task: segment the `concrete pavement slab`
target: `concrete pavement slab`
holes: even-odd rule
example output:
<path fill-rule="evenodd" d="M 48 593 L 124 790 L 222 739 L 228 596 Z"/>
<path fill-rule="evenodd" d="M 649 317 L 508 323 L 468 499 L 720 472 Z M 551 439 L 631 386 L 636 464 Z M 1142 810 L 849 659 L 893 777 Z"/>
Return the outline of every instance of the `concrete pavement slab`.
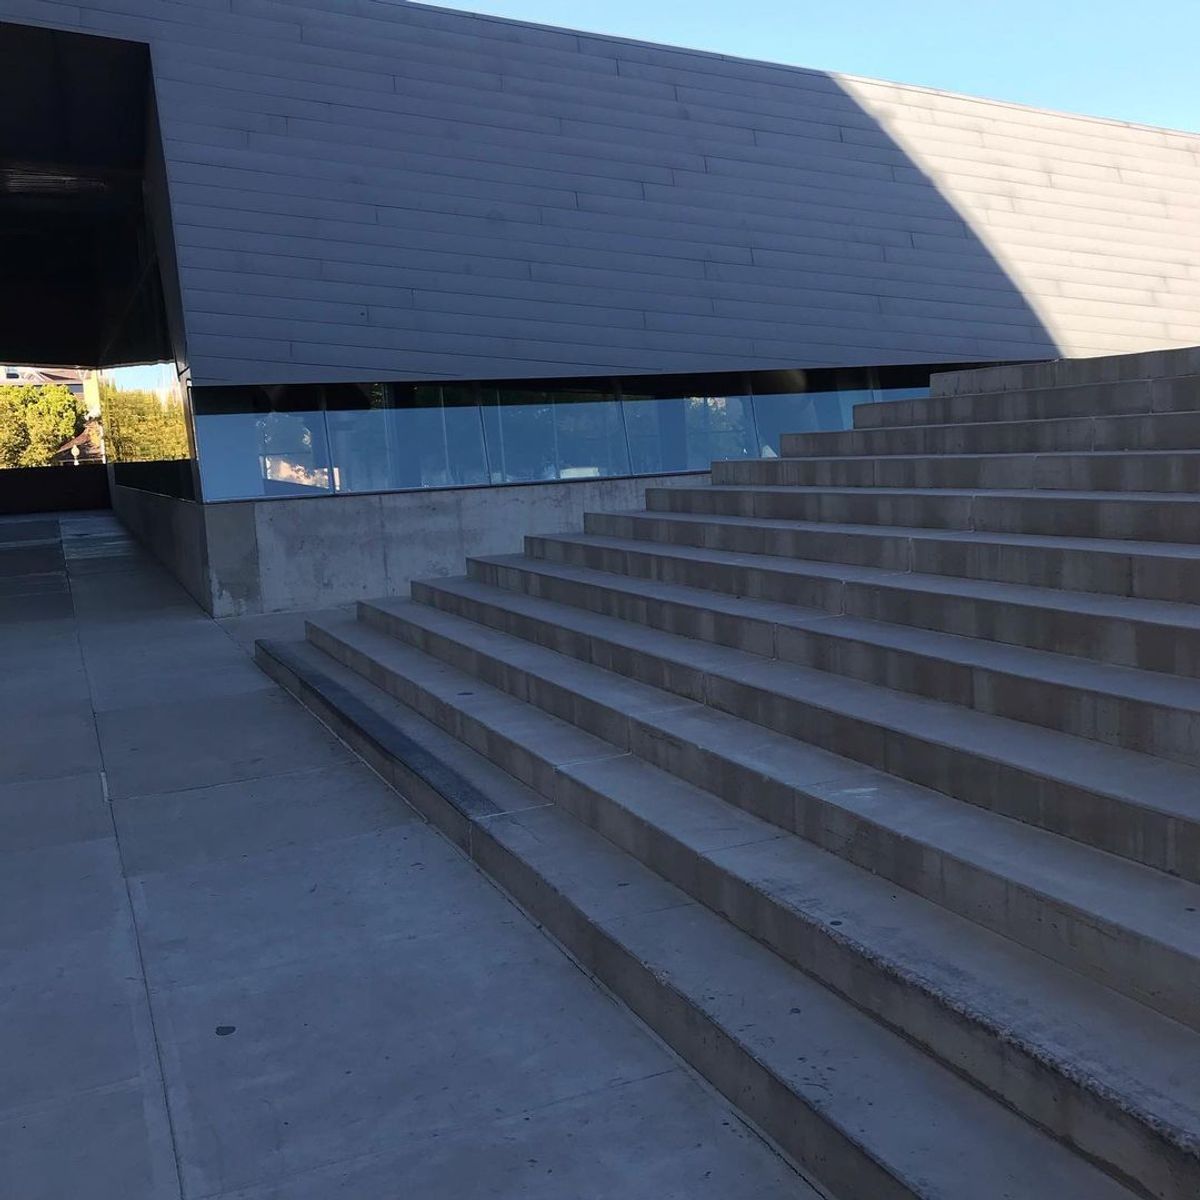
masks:
<path fill-rule="evenodd" d="M 682 1071 L 672 1070 L 646 1078 L 606 1087 L 525 1113 L 401 1137 L 393 1150 L 225 1195 L 220 1200 L 397 1200 L 402 1196 L 484 1200 L 500 1197 L 545 1200 L 818 1200 L 780 1159 L 764 1170 L 761 1141 L 740 1122 L 712 1104 Z"/>
<path fill-rule="evenodd" d="M 8 704 L 0 725 L 0 782 L 7 783 L 78 775 L 90 771 L 99 771 L 101 764 L 93 713 L 89 703 L 64 701 L 61 705 L 31 704 L 24 708 Z"/>
<path fill-rule="evenodd" d="M 21 980 L 42 980 L 80 967 L 85 952 L 127 958 L 129 951 L 128 897 L 114 838 L 110 837 L 5 853 L 0 868 L 0 988 L 16 986 Z"/>
<path fill-rule="evenodd" d="M 6 989 L 0 999 L 0 1015 L 9 1049 L 0 1059 L 0 1114 L 63 1098 L 82 1092 L 139 1080 L 153 1083 L 157 1070 L 157 1059 L 145 1025 L 146 1000 L 133 957 L 128 960 L 135 972 L 119 970 L 116 956 L 94 956 L 85 968 L 74 963 L 57 978 Z"/>
<path fill-rule="evenodd" d="M 131 876 L 168 871 L 224 860 L 238 860 L 267 851 L 280 850 L 374 831 L 417 820 L 412 810 L 366 766 L 347 764 L 169 793 L 114 800 L 113 805 L 126 871 Z"/>
<path fill-rule="evenodd" d="M 55 1102 L 0 1117 L 0 1160 L 4 1165 L 5 1194 L 23 1200 L 177 1200 L 180 1195 L 167 1122 L 159 1104 L 158 1108 L 136 1083 L 85 1092 Z"/>
<path fill-rule="evenodd" d="M 99 772 L 93 772 L 47 780 L 36 780 L 0 785 L 0 865 L 9 853 L 112 836 L 112 825 L 108 806 L 104 797 Z"/>
<path fill-rule="evenodd" d="M 155 988 L 231 978 L 358 947 L 365 956 L 383 942 L 455 935 L 484 921 L 510 922 L 516 913 L 505 904 L 489 912 L 497 894 L 489 883 L 447 843 L 416 821 L 375 832 L 136 878 L 131 884 L 148 979 Z"/>
<path fill-rule="evenodd" d="M 351 760 L 351 754 L 280 690 L 267 690 L 222 697 L 219 704 L 207 699 L 145 705 L 97 713 L 111 796 L 122 797 L 209 785 L 239 779 L 248 779 Z"/>
<path fill-rule="evenodd" d="M 305 1200 L 583 1196 L 808 1199 L 795 1173 L 585 976 L 464 858 L 326 730 L 251 665 L 252 624 L 222 630 L 117 530 L 109 513 L 63 518 L 71 596 L 45 573 L 11 577 L 12 621 L 0 614 L 0 651 L 8 669 L 0 687 L 0 1196 L 31 1200 L 180 1200 L 181 1174 L 190 1199 Z M 73 599 L 75 615 L 46 615 L 36 599 Z M 273 622 L 298 629 L 300 614 Z M 0 520 L 0 542 L 16 523 Z"/>
<path fill-rule="evenodd" d="M 164 1063 L 186 1190 L 201 1196 L 389 1149 L 407 1133 L 469 1127 L 502 1117 L 533 1113 L 575 1096 L 661 1073 L 674 1065 L 667 1053 L 641 1037 L 632 1040 L 628 1015 L 589 984 L 514 908 L 511 923 L 491 920 L 481 907 L 476 925 L 460 925 L 453 935 L 399 939 L 242 976 L 153 993 L 164 1041 Z"/>

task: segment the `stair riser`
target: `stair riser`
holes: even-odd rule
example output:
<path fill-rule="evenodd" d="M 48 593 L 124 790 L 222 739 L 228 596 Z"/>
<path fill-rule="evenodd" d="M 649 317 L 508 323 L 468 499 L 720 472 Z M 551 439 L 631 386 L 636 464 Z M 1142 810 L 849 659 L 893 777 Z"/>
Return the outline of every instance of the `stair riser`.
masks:
<path fill-rule="evenodd" d="M 758 554 L 905 571 L 912 570 L 912 538 L 882 531 L 863 534 L 826 533 L 821 530 L 767 525 L 739 525 L 693 520 L 682 521 L 651 512 L 610 514 L 589 512 L 584 517 L 584 531 L 591 535 L 722 551 Z"/>
<path fill-rule="evenodd" d="M 886 1024 L 902 1033 L 1051 1132 L 1101 1160 L 1117 1164 L 1151 1183 L 1199 1175 L 1196 1164 L 1157 1137 L 1149 1127 L 1003 1035 L 947 1004 L 945 998 L 916 980 L 896 975 L 826 924 L 778 903 L 769 894 L 700 855 L 563 768 L 539 760 L 530 748 L 509 743 L 502 766 L 517 778 L 543 780 L 544 795 L 696 899 Z M 936 881 L 918 846 L 875 844 L 863 828 L 839 828 L 836 812 L 814 800 L 807 808 L 809 824 L 833 848 L 882 861 L 885 856 Z M 548 905 L 529 901 L 545 890 L 544 882 L 529 876 L 516 888 L 505 871 L 505 849 L 475 828 L 464 838 L 460 819 L 446 831 L 541 922 Z M 445 823 L 447 804 L 396 765 L 388 777 L 438 824 Z M 581 943 L 593 947 L 584 965 L 598 971 L 594 950 L 595 931 L 579 930 L 574 938 L 556 924 L 550 930 L 574 952 Z M 335 658 L 361 672 L 366 665 L 351 647 L 331 645 Z M 416 710 L 446 715 L 444 705 L 417 697 Z M 476 727 L 470 740 L 484 745 L 493 740 L 487 730 Z M 778 1139 L 781 1134 L 758 1112 L 749 1113 Z M 390 694 L 414 695 L 417 690 L 399 681 Z M 661 1035 L 666 1033 L 644 1010 L 632 1005 Z M 667 1036 L 674 1049 L 690 1054 L 679 1042 Z M 599 977 L 612 988 L 612 978 L 602 973 Z M 613 990 L 630 1003 L 622 987 Z M 464 725 L 450 720 L 456 734 Z"/>
<path fill-rule="evenodd" d="M 1193 603 L 1200 594 L 1200 558 L 1191 560 L 1153 554 L 1152 547 L 1134 556 L 1111 551 L 974 544 L 945 540 L 911 539 L 912 570 L 921 573 L 1138 598 Z M 1067 635 L 1067 645 L 1075 639 Z"/>
<path fill-rule="evenodd" d="M 839 578 L 787 573 L 758 567 L 697 560 L 689 557 L 657 554 L 651 545 L 643 552 L 535 536 L 526 538 L 526 553 L 531 557 L 630 577 L 681 585 L 724 594 L 785 603 L 837 613 L 844 611 L 845 582 Z"/>
<path fill-rule="evenodd" d="M 851 1134 L 827 1120 L 773 1072 L 721 1022 L 634 953 L 605 926 L 582 911 L 506 842 L 504 821 L 467 821 L 448 801 L 402 763 L 392 759 L 382 773 L 412 805 L 466 852 L 524 911 L 688 1063 L 798 1163 L 821 1176 L 823 1182 L 844 1195 L 880 1196 L 886 1200 L 922 1200 L 922 1196 L 882 1166 Z M 370 742 L 351 720 L 317 702 L 290 673 L 260 653 L 259 660 L 269 674 L 306 704 L 354 747 Z M 369 664 L 344 647 L 330 656 L 365 674 Z M 423 712 L 417 691 L 398 680 L 393 695 L 410 694 L 419 701 L 411 706 Z M 484 728 L 463 729 L 485 746 L 495 739 Z M 1126 1135 L 1137 1150 L 1144 1138 L 1135 1128 Z M 1078 1103 L 1084 1113 L 1094 1102 L 1085 1094 Z M 446 713 L 442 704 L 425 704 L 430 713 Z M 440 726 L 459 737 L 458 727 L 452 722 Z M 508 758 L 516 765 L 516 749 Z M 540 775 L 531 762 L 527 769 Z"/>
<path fill-rule="evenodd" d="M 711 480 L 717 485 L 934 488 L 1029 489 L 1096 491 L 1200 492 L 1200 454 L 1148 456 L 1131 454 L 1114 456 L 1080 455 L 1019 455 L 972 458 L 936 457 L 923 458 L 829 459 L 794 458 L 714 462 Z"/>
<path fill-rule="evenodd" d="M 568 768 L 560 773 L 555 802 L 718 914 L 883 1023 L 902 1034 L 1051 1133 L 1096 1159 L 1168 1194 L 1183 1180 L 1200 1182 L 1200 1164 L 1158 1137 L 1153 1129 L 1010 1039 L 946 1004 L 944 997 L 921 986 L 920 981 L 895 975 L 856 946 L 834 936 L 830 928 L 776 902 L 770 893 L 712 863 L 638 818 L 607 795 L 570 776 Z M 898 859 L 921 857 L 921 848 L 873 845 L 874 859 L 882 863 L 892 851 L 891 868 L 899 867 Z M 825 824 L 821 844 L 863 837 L 863 830 L 841 831 Z"/>
<path fill-rule="evenodd" d="M 526 553 L 533 558 L 635 578 L 685 585 L 730 595 L 775 601 L 903 625 L 1082 657 L 1105 663 L 1200 678 L 1200 629 L 1160 626 L 1107 617 L 908 589 L 901 578 L 886 585 L 833 580 L 756 567 L 720 566 L 656 552 L 650 546 L 642 553 L 551 538 L 527 537 Z"/>
<path fill-rule="evenodd" d="M 497 587 L 668 632 L 806 666 L 1074 735 L 1186 762 L 1200 761 L 1200 714 L 1121 698 L 1082 688 L 1058 685 L 899 649 L 873 645 L 822 630 L 821 625 L 804 629 L 632 596 L 620 591 L 488 563 L 470 562 L 471 577 Z"/>
<path fill-rule="evenodd" d="M 946 538 L 911 538 L 881 530 L 877 533 L 823 533 L 818 530 L 768 526 L 752 527 L 700 521 L 677 521 L 654 514 L 589 514 L 585 515 L 585 530 L 593 535 L 743 553 L 751 553 L 990 581 L 1163 600 L 1193 602 L 1200 594 L 1200 558 L 1193 562 L 1148 554 L 1132 556 L 1106 551 L 978 544 Z"/>
<path fill-rule="evenodd" d="M 1068 387 L 1095 387 L 1127 382 L 1143 386 L 1147 380 L 1170 380 L 1200 374 L 1200 347 L 1180 347 L 1171 349 L 1087 358 L 1079 358 L 942 371 L 931 377 L 931 394 L 935 397 L 968 394 L 986 394 Z"/>
<path fill-rule="evenodd" d="M 489 829 L 474 829 L 471 856 L 538 924 L 567 949 L 585 971 L 594 976 L 680 1056 L 793 1159 L 839 1195 L 878 1197 L 882 1200 L 921 1200 L 920 1192 L 895 1175 L 848 1131 L 825 1118 L 819 1108 L 803 1100 L 721 1021 L 624 946 L 604 926 L 588 918 L 544 878 L 517 857 Z"/>
<path fill-rule="evenodd" d="M 1200 376 L 1183 375 L 1172 378 L 1134 380 L 953 395 L 891 403 L 858 405 L 855 411 L 856 428 L 874 428 L 901 425 L 985 421 L 1036 420 L 1080 416 L 1186 411 L 1200 410 Z"/>
<path fill-rule="evenodd" d="M 1200 677 L 1200 630 L 1190 627 L 1157 625 L 1147 622 L 959 596 L 848 582 L 844 592 L 845 612 L 855 616 L 1083 658 L 1103 663 L 1193 678 Z"/>
<path fill-rule="evenodd" d="M 1200 823 L 1182 821 L 1091 792 L 1081 791 L 1047 778 L 933 743 L 831 715 L 829 728 L 802 715 L 799 723 L 778 729 L 790 737 L 803 730 L 802 740 L 974 804 L 1200 883 Z M 506 626 L 506 631 L 554 649 L 702 703 L 713 703 L 712 693 L 701 670 L 682 667 L 605 645 L 546 623 L 526 622 Z M 758 637 L 764 647 L 769 633 L 724 626 L 735 648 L 752 650 L 751 639 Z M 426 585 L 418 584 L 418 599 L 438 605 L 449 604 Z M 392 628 L 386 615 L 369 611 L 366 618 L 387 632 Z M 689 781 L 713 790 L 703 773 Z M 681 764 L 657 764 L 682 776 Z M 735 790 L 724 798 L 746 806 Z M 777 814 L 755 811 L 778 824 Z M 814 710 L 822 723 L 827 713 L 818 707 Z M 707 773 L 718 768 L 708 761 L 702 770 Z M 827 735 L 835 741 L 822 740 L 822 728 Z"/>
<path fill-rule="evenodd" d="M 771 621 L 719 612 L 700 606 L 641 596 L 616 588 L 547 576 L 533 571 L 487 561 L 468 560 L 468 577 L 494 587 L 563 604 L 650 628 L 767 657 L 777 656 L 777 625 Z"/>
<path fill-rule="evenodd" d="M 1200 1025 L 1200 963 L 1159 945 L 998 879 L 993 893 L 971 909 L 985 925 L 1000 920 L 999 932 L 1187 1023 Z M 676 664 L 654 663 L 649 654 L 639 654 L 540 622 L 551 649 L 657 687 L 678 687 L 677 696 L 704 692 L 710 706 L 789 736 L 803 729 L 805 741 L 906 778 L 888 764 L 894 752 L 882 730 L 860 721 L 731 680 L 722 679 Z M 680 748 L 685 759 L 697 754 L 694 764 L 679 771 L 648 756 L 663 741 L 650 716 L 625 713 L 577 696 L 565 688 L 393 614 L 363 607 L 363 617 L 383 631 L 565 721 L 713 791 L 713 776 L 700 774 L 705 754 L 692 744 Z M 430 589 L 429 597 L 443 610 L 467 617 L 471 602 Z M 536 641 L 537 623 L 525 617 L 505 630 L 520 636 L 521 627 L 529 627 L 529 641 Z M 953 894 L 969 896 L 977 881 L 973 870 L 971 881 Z M 934 748 L 928 743 L 919 743 L 918 762 Z M 991 767 L 992 777 L 1004 773 Z"/>
<path fill-rule="evenodd" d="M 1027 422 L 932 425 L 784 435 L 781 439 L 782 457 L 882 455 L 997 454 L 1109 451 L 1186 451 L 1200 448 L 1200 412 L 1136 414 L 1115 417 L 1079 418 Z"/>
<path fill-rule="evenodd" d="M 1085 453 L 1093 451 L 1094 429 L 1090 418 L 1046 422 L 979 425 L 922 426 L 785 434 L 781 437 L 780 452 L 783 459 L 811 457 L 970 454 Z"/>
<path fill-rule="evenodd" d="M 785 520 L 914 527 L 934 529 L 1184 543 L 1200 543 L 1200 502 L 1140 501 L 1118 497 L 1098 499 L 1068 499 L 1049 493 L 1035 497 L 1006 496 L 996 493 L 969 496 L 928 494 L 898 495 L 742 490 L 678 488 L 648 488 L 646 495 L 647 507 L 652 511 Z"/>

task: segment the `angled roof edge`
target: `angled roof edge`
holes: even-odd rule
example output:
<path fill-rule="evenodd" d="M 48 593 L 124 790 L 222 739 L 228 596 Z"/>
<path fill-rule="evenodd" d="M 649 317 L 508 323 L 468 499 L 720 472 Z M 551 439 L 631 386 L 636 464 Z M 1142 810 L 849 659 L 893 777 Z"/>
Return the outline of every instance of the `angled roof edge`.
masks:
<path fill-rule="evenodd" d="M 911 92 L 939 96 L 1066 119 L 1194 139 L 1200 144 L 1200 131 L 1150 124 L 1045 107 L 997 98 L 974 95 L 936 87 L 741 56 L 578 28 L 474 12 L 469 9 L 421 3 L 416 0 L 374 0 L 382 6 L 403 7 L 471 18 L 478 21 L 576 36 L 619 45 L 626 45 L 713 60 L 779 70 L 783 72 L 893 87 Z"/>

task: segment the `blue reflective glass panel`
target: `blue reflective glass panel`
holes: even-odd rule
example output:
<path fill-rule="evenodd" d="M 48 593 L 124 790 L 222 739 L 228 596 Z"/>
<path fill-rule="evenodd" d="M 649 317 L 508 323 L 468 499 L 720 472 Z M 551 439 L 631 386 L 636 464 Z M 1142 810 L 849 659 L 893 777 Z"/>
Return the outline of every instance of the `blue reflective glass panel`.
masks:
<path fill-rule="evenodd" d="M 608 398 L 594 401 L 573 400 L 565 403 L 493 403 L 483 406 L 485 436 L 493 483 L 508 483 L 603 477 L 631 474 L 629 456 L 619 405 Z"/>
<path fill-rule="evenodd" d="M 248 499 L 262 497 L 315 494 L 330 491 L 330 475 L 325 435 L 325 414 L 321 412 L 279 413 L 197 414 L 195 424 L 203 499 L 208 500 Z"/>
<path fill-rule="evenodd" d="M 752 457 L 756 455 L 753 417 L 749 397 L 691 397 L 674 399 L 626 399 L 623 404 L 633 470 L 636 475 L 707 469 L 714 460 Z"/>
<path fill-rule="evenodd" d="M 846 429 L 852 427 L 852 408 L 859 403 L 870 402 L 875 396 L 870 389 L 806 393 L 755 395 L 754 404 L 760 443 L 759 454 L 778 455 L 780 451 L 780 439 L 783 434 Z"/>
<path fill-rule="evenodd" d="M 880 389 L 875 390 L 874 399 L 881 402 L 928 398 L 930 394 L 930 389 L 927 385 L 922 387 L 915 387 Z"/>
<path fill-rule="evenodd" d="M 341 492 L 362 492 L 460 486 L 486 483 L 488 479 L 479 409 L 475 407 L 436 407 L 330 411 L 327 415 L 334 490 Z"/>

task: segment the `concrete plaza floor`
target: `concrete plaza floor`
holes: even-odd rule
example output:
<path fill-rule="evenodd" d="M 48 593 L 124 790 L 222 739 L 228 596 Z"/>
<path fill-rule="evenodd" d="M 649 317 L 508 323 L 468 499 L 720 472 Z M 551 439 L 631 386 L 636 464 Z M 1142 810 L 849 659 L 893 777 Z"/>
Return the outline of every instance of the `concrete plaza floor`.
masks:
<path fill-rule="evenodd" d="M 12 1200 L 193 1200 L 385 1200 L 481 1197 L 764 1200 L 812 1195 L 800 1178 L 459 855 L 251 661 L 245 649 L 259 631 L 287 632 L 295 617 L 215 623 L 105 514 L 0 519 L 0 1194 Z"/>

